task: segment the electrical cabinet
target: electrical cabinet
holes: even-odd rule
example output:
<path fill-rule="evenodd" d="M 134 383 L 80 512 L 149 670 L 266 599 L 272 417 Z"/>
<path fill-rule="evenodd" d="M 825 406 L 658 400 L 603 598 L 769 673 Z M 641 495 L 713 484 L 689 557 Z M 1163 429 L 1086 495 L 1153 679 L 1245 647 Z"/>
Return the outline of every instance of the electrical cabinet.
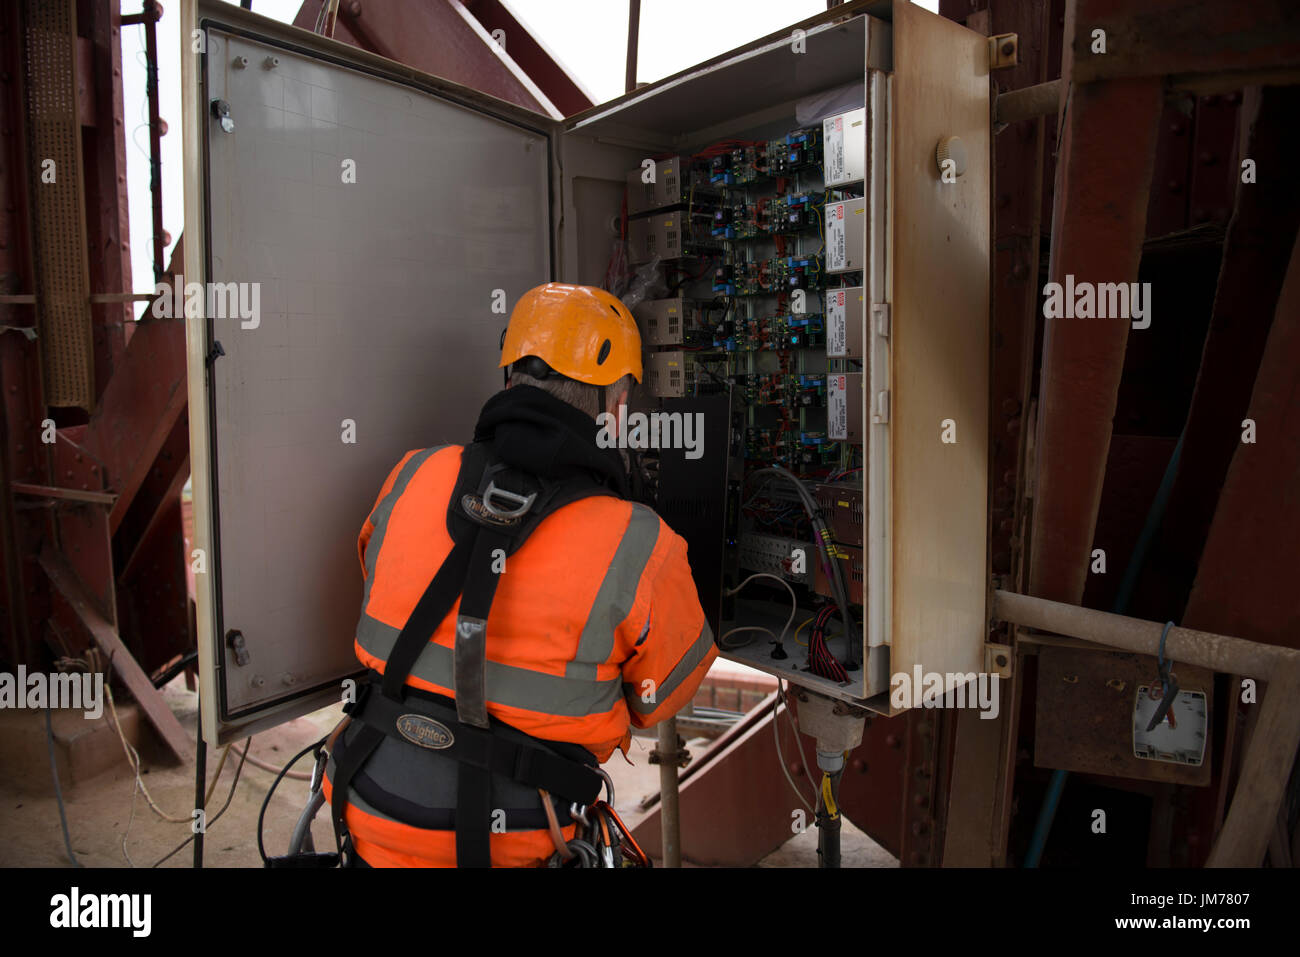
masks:
<path fill-rule="evenodd" d="M 604 286 L 617 272 L 644 334 L 647 407 L 704 417 L 701 454 L 666 448 L 645 466 L 659 512 L 687 541 L 702 603 L 719 638 L 765 630 L 779 640 L 724 641 L 727 656 L 829 695 L 889 714 L 890 674 L 981 670 L 986 612 L 989 86 L 986 38 L 902 1 L 855 2 L 560 122 L 214 0 L 188 0 L 181 32 L 201 31 L 204 51 L 184 61 L 187 280 L 258 283 L 263 307 L 257 324 L 211 316 L 187 317 L 196 547 L 207 556 L 197 595 L 204 737 L 218 744 L 339 699 L 342 681 L 359 670 L 352 649 L 362 587 L 354 540 L 386 475 L 407 450 L 469 440 L 478 408 L 501 384 L 497 352 L 510 307 L 526 289 L 549 279 Z M 786 633 L 790 585 L 800 612 L 849 603 L 817 631 L 846 674 L 814 674 L 799 636 Z M 957 136 L 971 159 L 955 183 L 941 180 L 935 145 Z M 835 90 L 852 108 L 820 116 L 809 106 Z M 824 517 L 833 542 L 812 534 L 807 501 Z M 946 419 L 958 423 L 957 443 L 940 439 Z"/>

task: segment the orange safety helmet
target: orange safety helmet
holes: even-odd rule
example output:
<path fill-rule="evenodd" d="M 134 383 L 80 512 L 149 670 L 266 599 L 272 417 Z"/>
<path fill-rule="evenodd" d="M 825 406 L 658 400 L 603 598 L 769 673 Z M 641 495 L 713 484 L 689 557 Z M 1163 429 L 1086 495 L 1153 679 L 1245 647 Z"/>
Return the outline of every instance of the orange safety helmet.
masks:
<path fill-rule="evenodd" d="M 611 293 L 596 287 L 551 282 L 536 287 L 525 293 L 513 309 L 503 341 L 500 366 L 504 367 L 529 356 L 536 356 L 561 375 L 590 385 L 609 386 L 626 374 L 631 374 L 639 384 L 642 377 L 641 339 L 629 309 Z"/>

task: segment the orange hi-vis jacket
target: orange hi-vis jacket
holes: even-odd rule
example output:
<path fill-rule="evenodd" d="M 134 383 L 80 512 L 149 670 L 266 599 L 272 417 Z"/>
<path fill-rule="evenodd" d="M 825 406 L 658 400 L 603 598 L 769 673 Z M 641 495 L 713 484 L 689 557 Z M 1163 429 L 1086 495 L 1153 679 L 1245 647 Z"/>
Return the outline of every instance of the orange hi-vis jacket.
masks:
<path fill-rule="evenodd" d="M 685 542 L 648 507 L 610 496 L 593 496 L 567 504 L 543 519 L 524 543 L 506 559 L 487 621 L 486 680 L 488 714 L 535 738 L 581 745 L 602 762 L 630 742 L 630 727 L 648 727 L 673 715 L 690 701 L 717 653 L 691 574 Z M 445 520 L 462 459 L 460 445 L 409 452 L 391 473 L 360 533 L 358 546 L 366 587 L 355 647 L 361 663 L 381 673 L 398 634 L 454 545 Z M 346 821 L 356 853 L 371 866 L 453 866 L 456 857 L 454 832 L 412 827 L 368 805 L 350 790 Z M 411 670 L 406 685 L 454 698 L 452 671 L 458 599 Z M 555 851 L 552 839 L 545 829 L 490 834 L 493 866 L 539 866 Z M 331 799 L 329 777 L 324 792 Z"/>

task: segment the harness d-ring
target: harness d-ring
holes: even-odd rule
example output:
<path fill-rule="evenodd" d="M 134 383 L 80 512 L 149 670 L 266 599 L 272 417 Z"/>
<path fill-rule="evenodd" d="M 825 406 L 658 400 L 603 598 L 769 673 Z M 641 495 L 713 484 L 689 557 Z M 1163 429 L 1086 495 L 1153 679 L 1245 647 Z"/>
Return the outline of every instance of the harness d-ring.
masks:
<path fill-rule="evenodd" d="M 528 512 L 537 496 L 536 492 L 524 496 L 496 487 L 493 479 L 482 493 L 482 500 L 485 509 L 494 516 L 500 519 L 513 519 L 521 517 Z M 493 505 L 492 500 L 493 496 L 500 498 L 506 503 L 515 505 L 513 509 L 502 508 Z"/>

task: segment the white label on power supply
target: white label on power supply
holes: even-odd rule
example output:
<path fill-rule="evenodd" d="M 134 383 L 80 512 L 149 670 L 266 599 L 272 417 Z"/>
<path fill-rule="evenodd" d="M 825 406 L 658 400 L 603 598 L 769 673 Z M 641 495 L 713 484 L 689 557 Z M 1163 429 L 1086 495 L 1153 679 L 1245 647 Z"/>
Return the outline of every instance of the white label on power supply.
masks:
<path fill-rule="evenodd" d="M 828 404 L 828 420 L 827 435 L 832 440 L 846 440 L 848 436 L 848 410 L 847 375 L 829 375 Z"/>
<path fill-rule="evenodd" d="M 824 120 L 824 180 L 828 183 L 835 183 L 844 180 L 846 176 L 844 125 L 844 116 L 838 116 Z"/>
<path fill-rule="evenodd" d="M 847 258 L 845 225 L 844 221 L 846 204 L 842 203 L 826 205 L 826 234 L 827 268 L 831 270 L 844 270 L 847 266 Z"/>
<path fill-rule="evenodd" d="M 827 327 L 827 355 L 833 357 L 843 357 L 847 355 L 847 296 L 844 289 L 831 291 L 827 295 L 826 319 Z"/>

